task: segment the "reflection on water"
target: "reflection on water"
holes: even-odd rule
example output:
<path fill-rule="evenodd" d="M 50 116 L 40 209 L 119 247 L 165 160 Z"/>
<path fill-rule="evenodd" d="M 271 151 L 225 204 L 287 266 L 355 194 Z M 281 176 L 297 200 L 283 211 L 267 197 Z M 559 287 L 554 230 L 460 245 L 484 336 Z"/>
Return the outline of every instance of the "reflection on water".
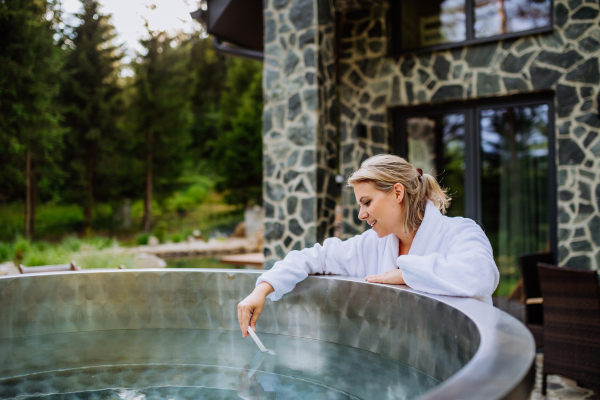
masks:
<path fill-rule="evenodd" d="M 275 350 L 276 355 L 261 354 L 250 338 L 242 339 L 240 332 L 207 330 L 143 329 L 69 333 L 0 340 L 0 398 L 29 399 L 116 399 L 133 400 L 156 399 L 383 399 L 414 399 L 437 384 L 436 380 L 406 365 L 367 351 L 320 341 L 260 333 L 261 339 L 266 346 Z"/>

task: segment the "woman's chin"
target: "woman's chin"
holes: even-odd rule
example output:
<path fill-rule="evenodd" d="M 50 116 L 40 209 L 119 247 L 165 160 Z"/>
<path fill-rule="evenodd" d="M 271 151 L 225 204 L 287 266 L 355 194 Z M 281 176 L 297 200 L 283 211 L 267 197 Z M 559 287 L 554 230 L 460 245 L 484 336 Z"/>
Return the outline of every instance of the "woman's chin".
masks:
<path fill-rule="evenodd" d="M 376 233 L 379 238 L 384 238 L 382 237 L 388 236 L 386 234 L 378 230 L 373 229 Z"/>

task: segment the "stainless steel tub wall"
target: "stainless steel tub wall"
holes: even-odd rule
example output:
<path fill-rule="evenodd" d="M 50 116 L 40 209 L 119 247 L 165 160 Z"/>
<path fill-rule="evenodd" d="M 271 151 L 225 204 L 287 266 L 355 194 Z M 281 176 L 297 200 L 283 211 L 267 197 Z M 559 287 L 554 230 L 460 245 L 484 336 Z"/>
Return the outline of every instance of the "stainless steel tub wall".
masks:
<path fill-rule="evenodd" d="M 310 277 L 278 302 L 267 301 L 256 330 L 261 332 L 309 338 L 346 345 L 375 352 L 408 364 L 444 382 L 421 399 L 527 399 L 533 384 L 534 345 L 532 337 L 520 323 L 508 315 L 475 300 L 428 295 L 400 287 L 370 284 L 360 280 L 338 277 Z M 116 329 L 167 328 L 238 330 L 236 304 L 252 291 L 259 272 L 239 270 L 181 270 L 145 270 L 82 272 L 10 277 L 0 279 L 0 339 L 59 333 Z"/>

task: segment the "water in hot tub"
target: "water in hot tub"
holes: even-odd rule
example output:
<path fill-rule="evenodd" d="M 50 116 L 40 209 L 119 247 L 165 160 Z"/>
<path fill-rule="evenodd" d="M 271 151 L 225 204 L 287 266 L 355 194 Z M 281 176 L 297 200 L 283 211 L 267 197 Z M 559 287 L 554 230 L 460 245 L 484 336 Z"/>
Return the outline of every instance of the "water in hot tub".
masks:
<path fill-rule="evenodd" d="M 435 379 L 405 364 L 372 352 L 321 341 L 280 335 L 258 334 L 266 347 L 273 350 L 277 354 L 260 353 L 250 337 L 243 339 L 238 331 L 166 329 L 142 329 L 138 330 L 114 330 L 46 335 L 0 340 L 0 399 L 90 399 L 140 400 L 161 399 L 287 399 L 414 399 L 439 383 Z"/>

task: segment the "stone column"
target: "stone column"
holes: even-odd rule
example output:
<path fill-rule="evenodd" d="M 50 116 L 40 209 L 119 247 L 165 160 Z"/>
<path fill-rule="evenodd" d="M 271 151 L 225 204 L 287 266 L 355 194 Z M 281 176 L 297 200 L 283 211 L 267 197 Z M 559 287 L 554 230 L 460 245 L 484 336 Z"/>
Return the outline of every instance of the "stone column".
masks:
<path fill-rule="evenodd" d="M 395 68 L 393 59 L 386 57 L 389 45 L 387 35 L 387 18 L 388 6 L 374 2 L 367 7 L 358 8 L 363 2 L 356 0 L 347 0 L 344 9 L 338 1 L 338 10 L 341 14 L 340 90 L 340 125 L 341 169 L 345 178 L 358 169 L 363 161 L 372 156 L 383 153 L 393 153 L 389 119 L 387 107 L 390 101 L 397 101 L 399 97 L 397 90 L 399 83 L 398 77 L 392 78 Z M 348 238 L 361 233 L 367 228 L 367 224 L 358 218 L 358 209 L 353 189 L 345 188 L 343 192 L 343 237 Z"/>
<path fill-rule="evenodd" d="M 264 91 L 263 132 L 264 182 L 263 192 L 265 214 L 264 251 L 266 259 L 264 268 L 268 269 L 290 251 L 312 246 L 333 234 L 334 214 L 336 193 L 335 176 L 337 162 L 336 135 L 336 121 L 332 111 L 336 100 L 334 74 L 334 24 L 331 0 L 265 0 L 264 14 L 265 26 L 265 53 L 263 87 Z"/>

